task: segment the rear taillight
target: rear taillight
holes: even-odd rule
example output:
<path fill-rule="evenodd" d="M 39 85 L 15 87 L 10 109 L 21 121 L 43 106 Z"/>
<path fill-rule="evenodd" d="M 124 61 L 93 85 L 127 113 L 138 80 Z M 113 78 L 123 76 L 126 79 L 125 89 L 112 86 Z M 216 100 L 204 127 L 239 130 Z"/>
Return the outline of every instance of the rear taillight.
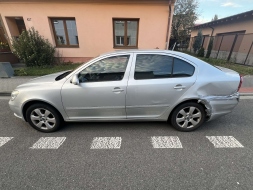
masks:
<path fill-rule="evenodd" d="M 240 74 L 240 82 L 238 88 L 237 92 L 238 91 L 239 91 L 241 87 L 243 80 L 243 78 Z"/>

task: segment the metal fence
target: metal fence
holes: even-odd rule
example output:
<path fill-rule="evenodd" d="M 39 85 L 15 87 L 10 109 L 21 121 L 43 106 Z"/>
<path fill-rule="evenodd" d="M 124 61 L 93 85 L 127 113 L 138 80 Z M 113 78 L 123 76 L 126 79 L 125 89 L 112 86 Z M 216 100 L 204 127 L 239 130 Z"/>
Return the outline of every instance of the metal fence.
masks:
<path fill-rule="evenodd" d="M 218 35 L 214 37 L 212 37 L 213 39 L 213 45 L 210 57 L 218 59 L 223 59 L 236 63 L 245 65 L 249 65 L 253 66 L 253 34 L 230 34 L 226 35 Z M 202 42 L 202 46 L 205 50 L 205 54 L 207 51 L 209 42 L 211 37 L 209 36 L 203 36 Z M 192 37 L 189 44 L 188 51 L 189 49 L 192 53 L 193 51 L 193 45 L 195 38 L 196 37 Z"/>

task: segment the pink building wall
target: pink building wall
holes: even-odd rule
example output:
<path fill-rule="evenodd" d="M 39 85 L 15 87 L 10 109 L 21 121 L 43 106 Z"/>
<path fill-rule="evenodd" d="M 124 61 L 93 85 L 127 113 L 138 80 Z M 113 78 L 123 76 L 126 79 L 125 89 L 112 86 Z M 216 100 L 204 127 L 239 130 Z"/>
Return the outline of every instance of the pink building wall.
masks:
<path fill-rule="evenodd" d="M 75 17 L 79 42 L 79 48 L 57 48 L 62 56 L 71 61 L 84 61 L 90 58 L 109 51 L 120 50 L 113 48 L 113 25 L 112 18 L 139 18 L 138 49 L 153 49 L 157 48 L 161 49 L 165 49 L 166 45 L 166 35 L 168 23 L 169 11 L 169 1 L 156 3 L 151 1 L 150 3 L 99 3 L 63 3 L 59 2 L 45 3 L 36 3 L 32 2 L 26 3 L 0 3 L 0 13 L 8 36 L 11 37 L 11 33 L 6 21 L 6 17 L 23 17 L 27 29 L 32 26 L 37 30 L 55 46 L 55 42 L 53 32 L 49 18 L 52 17 Z"/>

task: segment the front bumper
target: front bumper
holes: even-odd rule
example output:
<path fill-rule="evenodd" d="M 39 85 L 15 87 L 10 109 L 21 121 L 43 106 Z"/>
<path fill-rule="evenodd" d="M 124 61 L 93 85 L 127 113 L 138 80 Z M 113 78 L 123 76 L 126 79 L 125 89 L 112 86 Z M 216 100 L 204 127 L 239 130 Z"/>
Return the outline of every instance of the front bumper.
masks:
<path fill-rule="evenodd" d="M 205 105 L 206 109 L 207 117 L 208 117 L 208 121 L 210 121 L 217 118 L 227 114 L 231 112 L 238 103 L 239 101 L 240 96 L 238 92 L 231 95 L 225 96 L 212 96 L 200 97 L 199 102 L 203 103 Z"/>
<path fill-rule="evenodd" d="M 12 111 L 13 111 L 15 116 L 25 121 L 24 116 L 23 118 L 22 110 L 20 105 L 16 105 L 15 101 L 11 101 L 11 99 L 9 102 L 9 106 Z"/>

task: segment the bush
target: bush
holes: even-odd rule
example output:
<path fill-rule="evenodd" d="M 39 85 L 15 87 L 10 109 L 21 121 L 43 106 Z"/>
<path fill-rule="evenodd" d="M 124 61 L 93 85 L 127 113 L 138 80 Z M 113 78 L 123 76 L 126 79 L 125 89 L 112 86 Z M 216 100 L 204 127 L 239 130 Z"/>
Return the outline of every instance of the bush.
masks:
<path fill-rule="evenodd" d="M 32 28 L 27 31 L 23 31 L 19 38 L 17 39 L 12 40 L 13 52 L 16 56 L 26 64 L 26 66 L 38 66 L 51 65 L 55 62 L 54 61 L 55 48 L 50 44 L 48 40 L 43 38 L 34 28 Z"/>
<path fill-rule="evenodd" d="M 202 46 L 198 52 L 198 56 L 200 57 L 204 57 L 204 55 L 205 51 L 203 47 Z"/>
<path fill-rule="evenodd" d="M 207 58 L 209 58 L 212 50 L 213 44 L 213 39 L 211 36 L 209 43 L 207 52 L 206 57 Z"/>

